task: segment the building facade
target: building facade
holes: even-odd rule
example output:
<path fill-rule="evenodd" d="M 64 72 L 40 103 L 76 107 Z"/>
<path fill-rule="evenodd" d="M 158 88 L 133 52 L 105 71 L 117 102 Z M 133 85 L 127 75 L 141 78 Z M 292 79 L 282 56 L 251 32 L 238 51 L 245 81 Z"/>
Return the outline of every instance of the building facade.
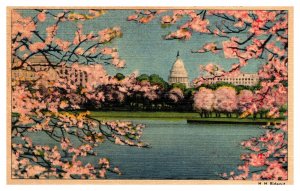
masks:
<path fill-rule="evenodd" d="M 57 68 L 56 70 L 60 78 L 64 78 L 71 82 L 71 83 L 76 85 L 80 85 L 84 87 L 85 87 L 87 82 L 88 82 L 88 76 L 86 72 L 84 71 L 78 70 L 80 69 L 76 69 L 69 67 L 60 67 L 62 68 Z"/>
<path fill-rule="evenodd" d="M 170 71 L 169 79 L 168 80 L 169 84 L 179 83 L 184 84 L 187 88 L 190 87 L 189 81 L 188 74 L 185 68 L 183 60 L 179 57 L 179 52 L 178 52 L 176 60 L 173 65 Z"/>
<path fill-rule="evenodd" d="M 212 79 L 207 79 L 206 82 L 208 84 L 214 84 L 218 82 L 223 82 L 230 83 L 234 85 L 254 86 L 259 83 L 259 77 L 257 73 L 240 73 L 240 74 L 234 77 L 227 76 L 217 77 L 216 77 Z"/>
<path fill-rule="evenodd" d="M 86 72 L 81 70 L 66 66 L 58 67 L 52 68 L 54 67 L 49 67 L 48 61 L 46 60 L 44 56 L 40 55 L 37 55 L 27 60 L 27 62 L 31 64 L 25 68 L 14 70 L 12 70 L 12 83 L 16 82 L 17 81 L 33 81 L 38 79 L 39 77 L 36 72 L 46 71 L 49 75 L 49 80 L 54 81 L 59 79 L 60 78 L 64 78 L 68 81 L 75 85 L 80 85 L 84 87 L 86 84 L 88 80 L 88 76 Z M 16 62 L 15 58 L 12 60 Z"/>

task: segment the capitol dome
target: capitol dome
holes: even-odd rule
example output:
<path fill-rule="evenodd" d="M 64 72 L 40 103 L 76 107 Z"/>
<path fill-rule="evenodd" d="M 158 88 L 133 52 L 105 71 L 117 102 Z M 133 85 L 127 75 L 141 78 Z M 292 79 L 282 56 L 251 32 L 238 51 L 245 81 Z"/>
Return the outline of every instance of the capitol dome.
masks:
<path fill-rule="evenodd" d="M 186 87 L 190 87 L 189 86 L 188 74 L 185 68 L 183 60 L 179 58 L 179 53 L 178 51 L 177 58 L 170 71 L 169 80 L 169 84 L 180 83 L 184 84 Z"/>

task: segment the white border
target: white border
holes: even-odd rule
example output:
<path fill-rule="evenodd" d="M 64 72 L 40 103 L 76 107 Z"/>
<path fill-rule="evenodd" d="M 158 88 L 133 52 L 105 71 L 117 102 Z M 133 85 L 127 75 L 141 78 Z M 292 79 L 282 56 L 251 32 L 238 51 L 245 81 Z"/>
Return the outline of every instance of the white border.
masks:
<path fill-rule="evenodd" d="M 299 119 L 297 116 L 300 112 L 300 101 L 297 99 L 300 98 L 300 92 L 298 82 L 300 82 L 300 71 L 299 60 L 300 32 L 299 27 L 300 11 L 299 0 L 225 0 L 200 0 L 196 1 L 190 0 L 166 0 L 162 2 L 161 0 L 147 0 L 143 1 L 139 0 L 108 0 L 104 2 L 103 0 L 84 0 L 76 2 L 73 0 L 68 0 L 64 2 L 60 0 L 2 0 L 0 7 L 0 43 L 0 58 L 1 62 L 0 67 L 0 88 L 1 92 L 0 107 L 1 107 L 0 114 L 1 117 L 0 136 L 1 145 L 0 143 L 0 174 L 0 190 L 6 191 L 15 190 L 29 191 L 38 190 L 65 190 L 67 189 L 71 191 L 88 190 L 108 190 L 106 191 L 119 190 L 125 191 L 134 190 L 144 191 L 157 190 L 209 190 L 213 191 L 226 190 L 240 191 L 271 190 L 279 190 L 298 191 L 300 190 L 299 159 L 299 141 L 300 129 Z M 246 185 L 163 185 L 155 186 L 137 185 L 116 185 L 112 186 L 104 185 L 40 185 L 37 186 L 33 185 L 9 185 L 11 186 L 6 185 L 6 129 L 6 65 L 6 6 L 294 6 L 294 12 L 295 16 L 294 23 L 294 53 L 294 67 L 295 71 L 294 80 L 295 95 L 294 106 L 294 116 L 295 120 L 294 125 L 294 135 L 295 139 L 294 154 L 294 185 L 288 186 L 268 186 Z"/>

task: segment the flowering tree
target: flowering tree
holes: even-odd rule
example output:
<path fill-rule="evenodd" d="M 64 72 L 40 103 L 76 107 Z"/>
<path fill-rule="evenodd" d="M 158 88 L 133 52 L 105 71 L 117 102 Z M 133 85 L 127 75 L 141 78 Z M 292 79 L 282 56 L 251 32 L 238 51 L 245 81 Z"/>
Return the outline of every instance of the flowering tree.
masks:
<path fill-rule="evenodd" d="M 210 76 L 213 78 L 223 75 L 231 74 L 234 72 L 239 72 L 240 68 L 248 64 L 249 60 L 253 59 L 266 60 L 264 72 L 271 72 L 272 63 L 276 61 L 276 67 L 282 71 L 284 76 L 286 74 L 287 56 L 287 34 L 288 28 L 287 15 L 287 11 L 237 11 L 215 10 L 175 10 L 171 11 L 161 10 L 137 10 L 134 14 L 128 17 L 128 21 L 133 21 L 141 23 L 148 23 L 161 14 L 167 12 L 167 15 L 161 17 L 161 25 L 174 25 L 183 18 L 187 18 L 183 24 L 178 24 L 178 30 L 164 36 L 165 39 L 170 40 L 174 39 L 189 40 L 192 35 L 198 33 L 202 35 L 210 35 L 216 37 L 220 43 L 215 42 L 205 43 L 198 51 L 191 51 L 194 53 L 203 53 L 222 54 L 227 59 L 233 59 L 238 62 L 232 64 L 231 70 L 227 71 L 221 70 L 220 67 L 210 64 L 205 68 L 210 73 L 218 72 L 218 74 Z M 194 82 L 199 85 L 204 79 L 201 77 Z M 267 75 L 260 71 L 260 76 Z M 243 33 L 247 35 L 239 35 Z"/>
<path fill-rule="evenodd" d="M 199 86 L 209 78 L 212 79 L 222 76 L 235 75 L 239 73 L 241 68 L 248 64 L 250 60 L 255 60 L 263 63 L 258 73 L 261 81 L 260 84 L 261 88 L 255 92 L 254 98 L 251 104 L 244 104 L 242 118 L 252 114 L 263 108 L 267 108 L 267 115 L 274 118 L 280 116 L 280 105 L 287 105 L 287 87 L 288 73 L 287 69 L 288 61 L 288 16 L 287 11 L 283 10 L 185 10 L 137 10 L 134 14 L 128 17 L 128 21 L 133 21 L 139 23 L 147 23 L 153 21 L 155 18 L 160 17 L 160 24 L 164 27 L 171 25 L 177 25 L 177 30 L 165 35 L 163 39 L 170 40 L 176 39 L 183 40 L 190 40 L 192 35 L 198 34 L 215 37 L 216 41 L 206 43 L 197 50 L 192 50 L 192 53 L 202 54 L 206 53 L 213 54 L 217 54 L 227 59 L 233 59 L 231 69 L 226 71 L 213 64 L 209 64 L 205 67 L 202 67 L 210 76 L 201 76 L 194 81 L 196 86 Z M 248 144 L 242 144 L 245 148 L 250 149 L 251 152 L 242 156 L 241 159 L 245 163 L 238 168 L 243 172 L 239 174 L 230 173 L 230 176 L 221 176 L 227 179 L 283 180 L 287 180 L 287 145 L 285 141 L 287 137 L 287 123 L 285 120 L 278 124 L 267 126 L 268 131 L 260 137 L 250 139 Z M 255 149 L 251 149 L 251 145 L 257 145 Z M 273 137 L 282 137 L 278 140 Z M 220 95 L 216 93 L 216 99 Z M 261 169 L 254 169 L 259 166 Z M 162 17 L 160 13 L 164 13 Z"/>
<path fill-rule="evenodd" d="M 214 91 L 215 97 L 213 105 L 213 106 L 216 111 L 222 112 L 226 112 L 227 114 L 227 115 L 231 116 L 231 113 L 237 110 L 237 100 L 236 91 L 234 88 L 230 87 L 223 86 Z"/>
<path fill-rule="evenodd" d="M 241 90 L 239 94 L 238 95 L 237 100 L 238 98 L 238 107 L 241 112 L 243 112 L 243 109 L 247 108 L 248 106 L 252 104 L 253 98 L 254 100 L 253 92 L 249 90 Z"/>
<path fill-rule="evenodd" d="M 105 122 L 90 118 L 87 113 L 66 112 L 62 110 L 76 110 L 84 103 L 89 102 L 100 105 L 106 100 L 123 102 L 127 96 L 139 94 L 143 98 L 150 100 L 155 100 L 159 98 L 159 87 L 146 81 L 137 82 L 135 77 L 129 76 L 121 80 L 106 75 L 102 65 L 110 64 L 118 68 L 124 67 L 125 63 L 119 56 L 116 48 L 110 47 L 107 43 L 122 35 L 121 29 L 117 27 L 108 28 L 95 32 L 85 32 L 83 23 L 87 20 L 95 19 L 106 13 L 102 10 L 83 10 L 79 11 L 65 10 L 34 10 L 36 14 L 26 17 L 17 11 L 12 11 L 12 34 L 11 38 L 12 54 L 12 70 L 33 71 L 40 65 L 32 62 L 32 58 L 40 54 L 47 61 L 41 65 L 44 71 L 35 72 L 36 79 L 28 81 L 21 81 L 15 80 L 12 87 L 12 109 L 13 113 L 12 128 L 12 174 L 14 178 L 104 178 L 108 172 L 120 174 L 119 168 L 112 166 L 107 158 L 100 158 L 98 164 L 93 165 L 84 161 L 84 157 L 96 154 L 93 150 L 96 146 L 106 140 L 123 145 L 147 147 L 140 139 L 141 133 L 144 126 L 118 121 Z M 200 76 L 194 81 L 197 88 L 208 78 L 212 79 L 222 76 L 237 75 L 240 70 L 252 60 L 258 60 L 263 63 L 259 71 L 260 83 L 261 88 L 254 92 L 252 103 L 240 105 L 242 112 L 241 117 L 245 117 L 262 109 L 266 109 L 268 117 L 275 118 L 281 115 L 280 108 L 287 105 L 287 86 L 288 74 L 287 70 L 288 28 L 287 11 L 282 10 L 260 11 L 199 10 L 137 10 L 127 20 L 143 24 L 150 22 L 164 13 L 160 20 L 161 26 L 178 25 L 177 30 L 165 35 L 164 40 L 190 40 L 193 35 L 197 34 L 210 36 L 217 41 L 205 43 L 197 50 L 191 50 L 195 54 L 215 54 L 232 60 L 232 66 L 227 72 L 217 64 L 209 63 L 201 69 L 210 75 Z M 237 170 L 220 176 L 225 179 L 287 180 L 287 122 L 284 120 L 279 123 L 265 125 L 266 132 L 262 136 L 250 138 L 240 144 L 251 152 L 241 155 L 242 163 Z M 233 112 L 237 107 L 236 94 L 230 87 L 222 87 L 215 91 L 214 107 L 220 111 Z M 89 80 L 84 87 L 58 75 L 56 79 L 51 78 L 50 71 L 66 66 L 83 71 L 89 76 Z M 54 143 L 50 145 L 44 145 L 31 139 L 31 133 L 47 135 Z M 65 38 L 61 35 L 65 23 L 74 27 L 74 34 Z M 195 96 L 195 106 L 200 105 L 197 92 Z M 173 91 L 172 96 L 181 97 L 179 92 Z"/>
<path fill-rule="evenodd" d="M 105 74 L 102 64 L 111 64 L 118 68 L 124 67 L 124 61 L 120 59 L 116 49 L 105 45 L 122 34 L 120 28 L 116 27 L 101 30 L 95 34 L 91 32 L 85 35 L 82 22 L 90 19 L 94 19 L 105 13 L 101 10 L 93 10 L 78 12 L 69 10 L 61 11 L 36 10 L 36 15 L 24 18 L 21 13 L 12 10 L 12 34 L 11 38 L 12 54 L 12 70 L 26 72 L 34 71 L 37 78 L 33 80 L 19 80 L 13 77 L 12 94 L 12 127 L 11 132 L 12 148 L 12 178 L 41 178 L 88 179 L 105 178 L 108 173 L 121 174 L 120 170 L 106 158 L 100 158 L 97 164 L 86 163 L 84 157 L 96 155 L 94 148 L 106 140 L 110 141 L 116 144 L 143 147 L 148 146 L 139 140 L 144 126 L 140 124 L 134 124 L 130 122 L 118 121 L 103 122 L 89 117 L 89 112 L 71 112 L 63 111 L 77 109 L 88 100 L 99 103 L 105 100 L 103 89 L 97 88 L 101 85 L 114 83 L 115 81 Z M 58 74 L 54 80 L 51 71 L 65 67 L 70 68 L 71 76 L 79 75 L 77 71 L 85 72 L 89 78 L 84 88 L 79 84 Z M 73 24 L 75 20 L 77 28 L 71 40 L 63 39 L 60 31 L 63 22 Z M 42 55 L 47 62 L 43 64 L 43 70 L 39 71 L 34 70 L 40 65 L 29 61 L 37 55 Z M 53 144 L 45 144 L 31 139 L 37 136 L 49 137 Z M 43 29 L 42 23 L 46 23 L 47 27 Z M 131 79 L 127 78 L 124 84 Z"/>
<path fill-rule="evenodd" d="M 203 113 L 206 118 L 208 115 L 207 111 L 208 112 L 214 111 L 213 110 L 213 106 L 215 99 L 215 95 L 213 91 L 213 90 L 204 87 L 200 88 L 198 92 L 195 93 L 193 98 L 194 100 L 194 108 L 199 111 L 202 113 L 200 113 L 201 117 L 203 117 Z"/>
<path fill-rule="evenodd" d="M 12 173 L 14 178 L 48 178 L 52 177 L 57 178 L 104 178 L 107 172 L 121 173 L 117 167 L 112 167 L 106 158 L 101 158 L 98 165 L 86 164 L 80 158 L 90 155 L 96 155 L 93 148 L 107 139 L 117 144 L 145 147 L 146 145 L 139 141 L 142 131 L 143 125 L 135 125 L 129 122 L 114 121 L 105 123 L 88 117 L 88 112 L 84 113 L 74 113 L 58 111 L 67 108 L 78 108 L 78 100 L 73 104 L 74 99 L 65 99 L 74 96 L 77 89 L 63 88 L 67 85 L 60 80 L 59 82 L 53 82 L 53 86 L 48 87 L 46 90 L 40 87 L 38 82 L 30 86 L 21 83 L 17 86 L 13 87 L 12 99 L 12 110 L 15 114 L 12 123 L 12 157 Z M 48 135 L 54 143 L 53 147 L 39 143 L 33 142 L 30 135 L 35 135 L 43 136 Z"/>
<path fill-rule="evenodd" d="M 172 88 L 168 93 L 168 98 L 174 102 L 176 103 L 177 102 L 181 101 L 184 97 L 183 91 L 179 88 L 175 87 L 176 88 Z"/>
<path fill-rule="evenodd" d="M 77 62 L 83 64 L 90 64 L 97 63 L 112 64 L 117 67 L 124 67 L 124 61 L 120 59 L 116 49 L 105 46 L 103 45 L 122 35 L 121 29 L 117 27 L 108 28 L 101 30 L 96 33 L 92 32 L 84 33 L 82 22 L 99 17 L 104 14 L 104 10 L 89 10 L 86 14 L 82 14 L 69 10 L 62 11 L 58 13 L 45 10 L 36 10 L 36 15 L 31 17 L 23 17 L 19 12 L 12 10 L 12 36 L 11 40 L 12 44 L 12 55 L 14 59 L 12 67 L 13 70 L 18 69 L 31 68 L 30 58 L 40 54 L 47 60 L 46 66 L 52 67 L 56 67 L 64 63 L 72 63 Z M 64 39 L 61 36 L 60 32 L 67 21 L 71 23 L 76 27 L 72 40 Z M 42 23 L 48 23 L 47 27 L 43 28 Z"/>

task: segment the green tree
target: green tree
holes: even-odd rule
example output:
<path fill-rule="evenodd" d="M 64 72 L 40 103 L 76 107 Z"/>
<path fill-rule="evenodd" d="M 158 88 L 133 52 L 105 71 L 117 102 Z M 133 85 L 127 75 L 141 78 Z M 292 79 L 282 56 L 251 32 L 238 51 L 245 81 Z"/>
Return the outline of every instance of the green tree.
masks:
<path fill-rule="evenodd" d="M 117 77 L 118 81 L 119 81 L 123 80 L 125 77 L 126 76 L 121 73 L 117 73 L 115 76 L 116 79 Z"/>
<path fill-rule="evenodd" d="M 145 74 L 142 74 L 136 78 L 136 80 L 141 82 L 142 81 L 149 81 L 149 75 Z"/>
<path fill-rule="evenodd" d="M 186 86 L 184 84 L 180 83 L 173 83 L 171 86 L 172 90 L 174 88 L 180 88 L 184 93 L 186 89 Z"/>
<path fill-rule="evenodd" d="M 152 74 L 151 76 L 150 74 L 149 80 L 152 86 L 153 85 L 157 85 L 165 89 L 169 88 L 168 87 L 168 83 L 162 78 L 158 75 L 156 74 Z"/>

